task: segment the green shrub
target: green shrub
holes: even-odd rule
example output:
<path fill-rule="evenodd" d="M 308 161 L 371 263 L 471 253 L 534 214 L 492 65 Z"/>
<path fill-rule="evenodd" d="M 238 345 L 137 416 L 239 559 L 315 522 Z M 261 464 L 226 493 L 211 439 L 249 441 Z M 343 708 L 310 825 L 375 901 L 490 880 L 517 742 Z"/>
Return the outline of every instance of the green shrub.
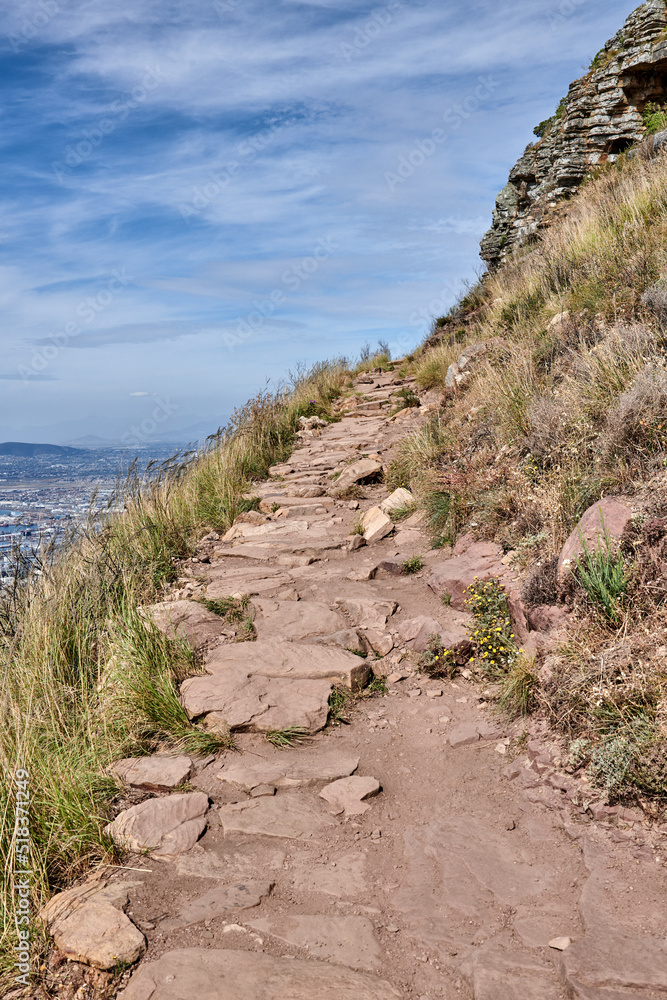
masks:
<path fill-rule="evenodd" d="M 667 129 L 667 106 L 658 104 L 653 102 L 648 102 L 646 105 L 642 114 L 642 118 L 648 135 L 653 135 Z"/>
<path fill-rule="evenodd" d="M 455 675 L 458 665 L 456 656 L 454 652 L 443 646 L 440 635 L 434 633 L 429 636 L 427 648 L 420 654 L 418 662 L 419 669 L 432 678 L 451 678 Z"/>
<path fill-rule="evenodd" d="M 424 560 L 419 556 L 414 556 L 402 563 L 403 574 L 410 575 L 415 574 L 421 571 L 424 566 Z"/>

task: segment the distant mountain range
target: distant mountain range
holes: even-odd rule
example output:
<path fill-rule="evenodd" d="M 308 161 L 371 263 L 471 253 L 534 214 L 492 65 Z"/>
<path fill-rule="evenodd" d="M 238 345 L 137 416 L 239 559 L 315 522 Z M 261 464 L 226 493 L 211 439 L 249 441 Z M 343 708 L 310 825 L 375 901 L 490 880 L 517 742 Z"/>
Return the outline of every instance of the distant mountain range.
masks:
<path fill-rule="evenodd" d="M 48 444 L 16 442 L 5 442 L 0 444 L 0 455 L 8 456 L 21 457 L 56 456 L 68 456 L 85 453 L 82 449 Z"/>

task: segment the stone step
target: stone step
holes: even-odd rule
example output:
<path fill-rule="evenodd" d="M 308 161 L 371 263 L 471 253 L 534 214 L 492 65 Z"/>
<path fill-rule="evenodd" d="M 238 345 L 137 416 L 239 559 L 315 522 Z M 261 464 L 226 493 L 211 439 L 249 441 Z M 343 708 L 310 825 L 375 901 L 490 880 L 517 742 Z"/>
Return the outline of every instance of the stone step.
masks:
<path fill-rule="evenodd" d="M 279 958 L 256 952 L 192 948 L 167 952 L 155 961 L 144 965 L 136 972 L 120 997 L 124 1000 L 222 1000 L 221 984 L 224 984 L 224 1000 L 401 1000 L 402 994 L 387 982 L 369 973 L 355 971 L 324 962 Z"/>

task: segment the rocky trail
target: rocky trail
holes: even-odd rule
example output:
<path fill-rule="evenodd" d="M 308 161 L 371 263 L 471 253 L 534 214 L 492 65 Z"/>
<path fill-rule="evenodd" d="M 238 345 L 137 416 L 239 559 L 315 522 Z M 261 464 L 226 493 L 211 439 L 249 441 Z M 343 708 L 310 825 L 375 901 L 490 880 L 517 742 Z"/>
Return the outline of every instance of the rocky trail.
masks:
<path fill-rule="evenodd" d="M 303 429 L 300 446 L 260 489 L 261 511 L 242 516 L 223 539 L 208 535 L 182 573 L 171 599 L 150 610 L 158 626 L 186 637 L 203 653 L 204 672 L 181 685 L 182 701 L 190 716 L 208 727 L 231 726 L 240 749 L 202 760 L 180 757 L 138 758 L 115 766 L 126 790 L 109 832 L 128 851 L 123 868 L 98 870 L 86 883 L 53 897 L 44 914 L 60 954 L 80 965 L 62 966 L 64 979 L 84 965 L 105 969 L 128 962 L 119 995 L 125 1000 L 549 1000 L 647 1000 L 667 996 L 665 917 L 666 837 L 637 811 L 607 807 L 585 781 L 564 772 L 559 745 L 540 721 L 500 721 L 487 692 L 465 670 L 452 681 L 432 681 L 416 669 L 417 654 L 436 630 L 466 661 L 468 620 L 462 591 L 476 577 L 501 576 L 511 591 L 515 576 L 499 548 L 465 537 L 451 554 L 432 549 L 416 515 L 393 523 L 390 512 L 402 500 L 374 482 L 398 440 L 422 421 L 434 399 L 390 417 L 397 389 L 415 387 L 391 372 L 358 377 L 355 394 L 342 402 L 340 423 Z M 256 638 L 197 603 L 249 594 Z M 341 686 L 360 695 L 372 672 L 386 679 L 386 692 L 356 697 L 341 708 L 345 721 L 327 724 L 331 694 Z M 547 647 L 557 633 L 532 629 L 518 621 L 535 648 Z M 281 750 L 265 739 L 278 731 L 301 739 Z M 424 560 L 421 571 L 405 576 L 402 564 L 415 555 Z M 363 499 L 340 498 L 356 482 Z"/>

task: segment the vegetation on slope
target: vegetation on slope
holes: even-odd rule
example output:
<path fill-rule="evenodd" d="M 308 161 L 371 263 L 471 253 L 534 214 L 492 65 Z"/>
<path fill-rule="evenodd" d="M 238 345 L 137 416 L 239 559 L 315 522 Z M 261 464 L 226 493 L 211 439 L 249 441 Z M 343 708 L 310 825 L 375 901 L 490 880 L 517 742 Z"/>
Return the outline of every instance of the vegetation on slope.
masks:
<path fill-rule="evenodd" d="M 290 455 L 300 415 L 331 416 L 331 405 L 351 375 L 342 358 L 295 375 L 289 388 L 261 393 L 233 415 L 229 425 L 199 453 L 167 463 L 147 483 L 131 477 L 119 492 L 123 510 L 92 519 L 60 552 L 45 553 L 41 568 L 27 566 L 11 593 L 3 592 L 0 602 L 0 770 L 0 856 L 2 863 L 0 905 L 3 933 L 0 943 L 0 991 L 4 996 L 15 977 L 17 859 L 15 821 L 17 774 L 29 773 L 33 935 L 38 928 L 33 916 L 51 893 L 91 867 L 113 860 L 113 846 L 103 835 L 111 798 L 120 790 L 106 769 L 116 758 L 170 748 L 205 754 L 231 741 L 192 726 L 177 698 L 177 684 L 200 668 L 187 643 L 171 641 L 146 622 L 139 609 L 159 598 L 176 574 L 176 560 L 192 554 L 203 534 L 210 530 L 226 531 L 238 514 L 253 507 L 252 483 L 267 477 L 269 467 Z M 387 363 L 386 357 L 365 350 L 360 369 Z M 39 957 L 33 956 L 33 974 Z"/>
<path fill-rule="evenodd" d="M 530 702 L 539 701 L 555 723 L 577 743 L 580 763 L 587 764 L 612 796 L 667 797 L 667 584 L 661 550 L 666 549 L 667 447 L 667 158 L 647 161 L 638 156 L 599 171 L 572 201 L 567 216 L 526 250 L 480 282 L 451 316 L 438 321 L 413 368 L 420 386 L 444 391 L 443 405 L 430 422 L 405 440 L 390 471 L 390 485 L 409 484 L 427 515 L 436 546 L 451 544 L 463 530 L 499 542 L 527 576 L 523 597 L 528 604 L 552 604 L 566 599 L 576 616 L 570 641 L 545 673 L 539 690 L 531 680 Z M 635 521 L 620 558 L 611 552 L 583 562 L 566 595 L 557 586 L 554 561 L 584 510 L 604 495 L 624 495 L 639 501 L 646 514 Z M 486 354 L 476 359 L 465 391 L 445 391 L 447 367 L 472 343 L 486 343 Z"/>

